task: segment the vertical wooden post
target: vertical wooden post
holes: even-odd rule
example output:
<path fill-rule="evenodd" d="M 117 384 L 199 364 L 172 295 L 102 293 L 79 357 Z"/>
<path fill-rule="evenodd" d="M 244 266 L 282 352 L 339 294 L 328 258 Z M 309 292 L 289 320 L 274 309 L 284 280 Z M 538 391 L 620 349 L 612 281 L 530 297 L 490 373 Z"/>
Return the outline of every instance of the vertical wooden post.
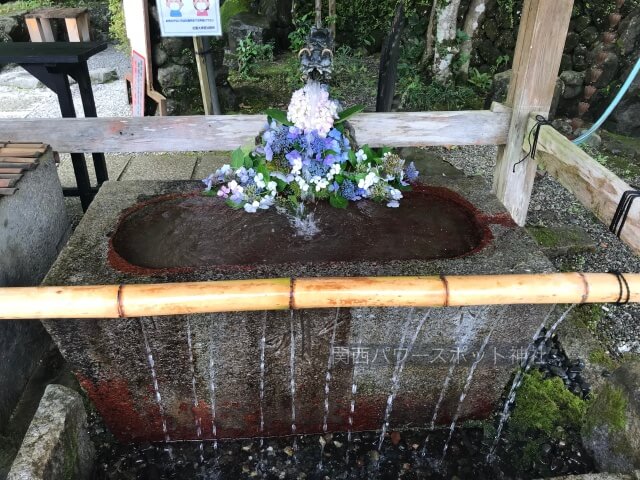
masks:
<path fill-rule="evenodd" d="M 315 24 L 316 28 L 321 28 L 322 24 L 322 0 L 315 0 Z"/>
<path fill-rule="evenodd" d="M 337 17 L 336 14 L 336 0 L 328 0 L 328 10 L 329 22 L 328 20 L 329 25 L 328 26 L 331 32 L 332 36 L 335 42 Z"/>
<path fill-rule="evenodd" d="M 204 55 L 204 43 L 201 36 L 193 36 L 194 50 L 198 73 L 205 115 L 212 115 L 213 113 L 209 77 L 209 73 L 207 69 L 206 62 Z"/>
<path fill-rule="evenodd" d="M 536 162 L 529 160 L 517 166 L 514 174 L 514 165 L 522 159 L 525 154 L 522 147 L 527 131 L 528 118 L 531 113 L 537 113 L 548 116 L 554 92 L 566 35 L 573 7 L 573 0 L 525 0 L 522 13 L 513 65 L 513 72 L 506 103 L 513 111 L 507 144 L 499 148 L 493 186 L 494 192 L 511 214 L 514 220 L 521 226 L 525 224 L 536 171 Z"/>

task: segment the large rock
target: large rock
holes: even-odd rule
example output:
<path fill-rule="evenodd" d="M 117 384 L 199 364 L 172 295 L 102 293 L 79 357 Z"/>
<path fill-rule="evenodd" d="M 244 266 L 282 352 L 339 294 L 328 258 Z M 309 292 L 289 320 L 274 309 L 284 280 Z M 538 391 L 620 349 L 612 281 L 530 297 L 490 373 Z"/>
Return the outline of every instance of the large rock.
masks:
<path fill-rule="evenodd" d="M 637 9 L 627 16 L 621 23 L 619 29 L 619 37 L 618 44 L 623 55 L 628 55 L 633 52 L 640 37 L 640 9 Z"/>
<path fill-rule="evenodd" d="M 582 93 L 584 84 L 585 76 L 584 72 L 569 71 L 565 71 L 561 73 L 560 78 L 564 84 L 564 88 L 562 98 L 566 99 L 570 99 L 578 97 Z"/>
<path fill-rule="evenodd" d="M 9 16 L 0 16 L 0 42 L 7 41 L 29 41 L 29 38 L 24 21 L 21 14 L 16 14 Z"/>
<path fill-rule="evenodd" d="M 25 436 L 21 447 L 6 480 L 66 480 L 70 479 L 85 480 L 92 478 L 93 464 L 95 453 L 93 445 L 87 432 L 87 422 L 82 397 L 76 392 L 66 387 L 52 384 L 47 387 L 34 417 Z"/>
<path fill-rule="evenodd" d="M 614 122 L 612 126 L 617 133 L 638 137 L 640 136 L 640 101 L 636 98 L 631 97 L 623 100 L 616 109 L 613 114 L 611 120 Z"/>
<path fill-rule="evenodd" d="M 20 188 L 12 195 L 0 197 L 0 287 L 35 286 L 41 282 L 69 236 L 71 228 L 52 152 L 48 150 L 40 159 L 36 169 L 26 171 L 16 186 Z M 0 321 L 0 350 L 2 358 L 0 362 L 0 435 L 2 435 L 28 381 L 43 356 L 51 347 L 51 340 L 38 321 Z"/>
<path fill-rule="evenodd" d="M 640 360 L 628 361 L 615 371 L 609 382 L 600 387 L 595 393 L 595 399 L 590 407 L 583 435 L 583 442 L 590 451 L 600 471 L 630 473 L 640 468 Z"/>
<path fill-rule="evenodd" d="M 608 54 L 606 59 L 602 67 L 602 74 L 595 85 L 597 89 L 602 89 L 610 85 L 619 75 L 620 59 L 616 53 L 607 51 L 605 46 L 601 41 L 598 45 L 590 51 L 587 57 L 589 63 L 595 64 L 597 55 L 601 52 L 606 51 Z"/>
<path fill-rule="evenodd" d="M 507 70 L 507 71 L 499 73 L 494 76 L 494 80 L 491 89 L 486 97 L 484 106 L 488 109 L 494 101 L 502 103 L 506 101 L 509 86 L 512 76 L 512 70 Z M 559 102 L 562 97 L 564 90 L 564 84 L 560 78 L 558 77 L 550 110 L 549 118 L 553 118 L 558 107 Z"/>
<path fill-rule="evenodd" d="M 243 12 L 234 16 L 230 19 L 227 30 L 229 47 L 233 53 L 236 49 L 240 40 L 244 40 L 249 36 L 258 44 L 264 44 L 269 42 L 274 36 L 274 22 L 268 17 L 248 12 Z"/>
<path fill-rule="evenodd" d="M 191 71 L 187 66 L 181 65 L 169 65 L 169 66 L 158 68 L 158 81 L 161 87 L 165 92 L 169 90 L 184 86 L 189 85 L 192 79 L 192 75 Z"/>
<path fill-rule="evenodd" d="M 113 433 L 124 441 L 164 440 L 163 418 L 171 440 L 196 440 L 199 422 L 205 438 L 213 438 L 212 395 L 216 403 L 217 437 L 260 437 L 260 374 L 261 340 L 265 324 L 264 435 L 291 434 L 291 406 L 295 404 L 298 434 L 322 432 L 326 370 L 329 355 L 334 354 L 329 400 L 329 431 L 346 431 L 353 379 L 358 383 L 356 430 L 380 429 L 395 363 L 403 335 L 417 335 L 415 347 L 403 370 L 391 420 L 392 429 L 428 425 L 452 361 L 455 367 L 437 424 L 447 424 L 458 407 L 460 395 L 474 359 L 480 359 L 468 394 L 461 406 L 461 419 L 486 418 L 494 412 L 513 370 L 512 353 L 528 345 L 548 307 L 524 306 L 422 309 L 352 308 L 210 314 L 136 318 L 106 321 L 83 320 L 49 321 L 45 324 Z M 421 178 L 437 193 L 458 203 L 442 211 L 455 212 L 463 205 L 472 216 L 457 225 L 482 225 L 483 239 L 472 252 L 453 258 L 401 260 L 403 231 L 391 229 L 368 244 L 390 249 L 376 261 L 351 259 L 367 250 L 353 244 L 352 229 L 366 236 L 375 220 L 367 203 L 344 212 L 330 211 L 331 218 L 357 215 L 369 216 L 365 223 L 326 226 L 328 247 L 322 255 L 313 250 L 314 262 L 298 253 L 308 240 L 293 236 L 289 223 L 273 211 L 253 216 L 227 209 L 219 199 L 199 197 L 200 182 L 106 182 L 44 283 L 50 285 L 110 284 L 299 277 L 420 275 L 539 272 L 553 268 L 526 232 L 517 226 L 481 178 L 447 178 L 440 175 Z M 148 222 L 152 230 L 169 217 L 140 209 L 162 207 L 173 200 L 187 208 L 190 201 L 206 209 L 177 208 L 192 220 L 181 219 L 179 230 L 170 228 L 147 239 L 163 248 L 177 241 L 176 247 L 147 261 L 132 255 L 134 249 L 146 256 L 148 249 L 128 235 L 152 233 L 136 221 Z M 204 237 L 192 231 L 197 225 L 216 246 L 223 242 L 238 249 L 219 264 L 197 261 L 201 268 L 166 268 L 159 265 L 202 245 Z M 231 231 L 207 232 L 207 225 L 215 225 L 219 217 L 248 233 L 267 220 L 270 232 L 241 238 Z M 417 188 L 392 215 L 401 217 L 411 212 L 411 195 L 421 195 Z M 121 231 L 117 226 L 128 210 L 137 220 Z M 450 249 L 465 236 L 449 234 L 451 238 L 439 237 Z M 323 226 L 330 206 L 315 211 Z M 424 315 L 431 315 L 423 330 L 416 329 Z M 477 354 L 491 331 L 484 356 Z M 428 237 L 442 235 L 440 228 L 425 233 Z M 292 375 L 297 389 L 293 399 L 290 388 Z M 333 325 L 337 325 L 335 340 L 331 341 Z M 156 376 L 159 396 L 153 390 Z M 356 358 L 353 350 L 362 346 Z"/>

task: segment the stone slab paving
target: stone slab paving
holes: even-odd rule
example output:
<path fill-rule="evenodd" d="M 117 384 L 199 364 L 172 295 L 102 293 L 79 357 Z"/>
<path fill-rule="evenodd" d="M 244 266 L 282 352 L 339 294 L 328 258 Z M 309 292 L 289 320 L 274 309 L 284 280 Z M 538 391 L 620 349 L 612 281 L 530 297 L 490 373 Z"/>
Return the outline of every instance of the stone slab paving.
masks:
<path fill-rule="evenodd" d="M 120 180 L 191 180 L 197 160 L 195 154 L 187 153 L 182 154 L 178 153 L 174 154 L 144 155 L 133 156 L 120 176 Z"/>
<path fill-rule="evenodd" d="M 118 180 L 131 159 L 131 154 L 107 154 L 106 158 L 108 174 L 111 180 Z M 76 186 L 76 182 L 71 159 L 69 154 L 60 155 L 61 162 L 58 168 L 58 173 L 61 183 L 64 188 L 72 188 Z M 85 155 L 90 178 L 92 185 L 96 185 L 96 180 L 95 171 L 92 158 L 90 154 Z"/>
<path fill-rule="evenodd" d="M 230 159 L 230 154 L 226 154 L 225 152 L 214 152 L 210 153 L 206 153 L 199 156 L 195 167 L 191 179 L 196 180 L 201 180 L 218 169 L 225 163 L 229 163 Z"/>

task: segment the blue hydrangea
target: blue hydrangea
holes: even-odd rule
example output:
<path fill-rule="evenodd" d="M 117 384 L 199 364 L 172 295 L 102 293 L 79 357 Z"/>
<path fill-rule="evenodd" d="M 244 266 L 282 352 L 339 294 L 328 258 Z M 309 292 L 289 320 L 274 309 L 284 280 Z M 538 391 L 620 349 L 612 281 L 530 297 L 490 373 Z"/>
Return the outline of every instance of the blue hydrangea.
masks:
<path fill-rule="evenodd" d="M 324 177 L 329 172 L 330 166 L 325 165 L 322 163 L 315 161 L 311 161 L 306 168 L 308 172 L 311 177 L 317 176 L 320 177 Z"/>
<path fill-rule="evenodd" d="M 357 187 L 351 180 L 345 179 L 341 185 L 339 190 L 339 194 L 347 200 L 352 201 L 360 200 L 361 198 L 357 193 L 359 189 Z"/>

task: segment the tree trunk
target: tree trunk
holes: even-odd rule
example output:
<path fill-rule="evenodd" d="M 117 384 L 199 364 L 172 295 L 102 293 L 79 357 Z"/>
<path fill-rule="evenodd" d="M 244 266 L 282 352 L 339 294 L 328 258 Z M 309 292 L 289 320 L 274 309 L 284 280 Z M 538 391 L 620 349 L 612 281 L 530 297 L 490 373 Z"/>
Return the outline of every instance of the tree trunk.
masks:
<path fill-rule="evenodd" d="M 431 10 L 428 25 L 425 36 L 425 47 L 422 58 L 420 62 L 421 68 L 424 68 L 430 62 L 433 57 L 434 47 L 434 42 L 435 40 L 433 32 L 434 29 L 435 15 L 437 8 L 437 0 L 433 0 L 433 4 Z"/>
<path fill-rule="evenodd" d="M 446 4 L 437 6 L 437 10 L 435 23 L 436 31 L 436 40 L 434 52 L 434 59 L 433 72 L 435 81 L 442 83 L 448 82 L 451 78 L 453 73 L 452 68 L 453 61 L 458 52 L 459 48 L 456 43 L 457 27 L 457 20 L 458 12 L 460 8 L 461 0 L 449 0 Z"/>
<path fill-rule="evenodd" d="M 460 54 L 463 61 L 460 68 L 460 73 L 464 79 L 468 78 L 471 54 L 472 52 L 474 37 L 482 22 L 486 11 L 486 6 L 487 0 L 472 0 L 465 18 L 464 28 L 463 30 L 467 36 L 467 38 L 462 44 Z"/>
<path fill-rule="evenodd" d="M 405 24 L 404 5 L 403 0 L 400 0 L 396 6 L 394 18 L 391 31 L 384 44 L 381 55 L 379 70 L 379 74 L 378 89 L 376 105 L 376 112 L 390 112 L 392 109 L 397 77 L 397 67 L 400 55 L 400 48 L 403 28 Z"/>

